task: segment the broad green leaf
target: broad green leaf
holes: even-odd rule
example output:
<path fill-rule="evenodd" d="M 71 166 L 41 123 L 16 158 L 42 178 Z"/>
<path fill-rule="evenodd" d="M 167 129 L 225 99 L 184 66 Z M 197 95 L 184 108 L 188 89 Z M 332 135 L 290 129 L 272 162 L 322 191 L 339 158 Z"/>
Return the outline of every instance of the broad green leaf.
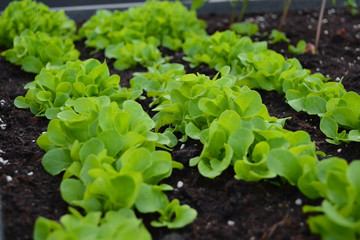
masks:
<path fill-rule="evenodd" d="M 67 149 L 57 148 L 51 150 L 45 154 L 42 160 L 42 163 L 46 171 L 53 175 L 56 175 L 65 170 L 71 165 L 72 161 L 72 160 L 70 156 L 70 151 Z"/>
<path fill-rule="evenodd" d="M 61 195 L 62 197 L 67 203 L 72 204 L 73 201 L 76 200 L 82 200 L 85 189 L 85 187 L 83 183 L 79 180 L 75 179 L 66 179 L 64 180 L 63 180 L 60 186 Z"/>
<path fill-rule="evenodd" d="M 291 185 L 296 185 L 298 180 L 302 173 L 302 170 L 300 165 L 299 164 L 297 157 L 296 157 L 288 151 L 283 149 L 274 149 L 269 152 L 269 153 L 267 157 L 267 164 L 270 170 L 279 175 L 287 179 Z"/>
<path fill-rule="evenodd" d="M 40 71 L 44 66 L 43 64 L 37 57 L 33 56 L 27 56 L 22 60 L 22 64 L 23 68 L 26 72 L 37 73 L 41 72 Z"/>

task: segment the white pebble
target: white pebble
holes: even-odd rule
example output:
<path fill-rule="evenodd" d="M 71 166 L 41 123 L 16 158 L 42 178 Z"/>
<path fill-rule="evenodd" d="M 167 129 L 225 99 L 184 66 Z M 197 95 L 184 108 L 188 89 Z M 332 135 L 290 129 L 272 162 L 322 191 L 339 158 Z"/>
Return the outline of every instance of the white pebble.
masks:
<path fill-rule="evenodd" d="M 0 158 L 0 163 L 4 165 L 6 165 L 8 162 L 8 160 L 4 160 L 1 156 Z"/>
<path fill-rule="evenodd" d="M 0 100 L 1 107 L 2 106 L 4 106 L 5 102 L 6 101 L 2 99 L 3 100 Z"/>
<path fill-rule="evenodd" d="M 6 181 L 8 182 L 12 181 L 12 177 L 10 176 L 6 176 Z"/>
<path fill-rule="evenodd" d="M 324 24 L 328 23 L 328 19 L 324 18 L 322 21 L 323 25 Z"/>
<path fill-rule="evenodd" d="M 0 124 L 0 128 L 3 130 L 7 129 L 6 128 L 6 124 Z"/>
<path fill-rule="evenodd" d="M 182 181 L 178 181 L 177 186 L 177 188 L 179 188 L 183 187 L 184 183 Z"/>
<path fill-rule="evenodd" d="M 336 151 L 339 153 L 341 153 L 342 149 L 340 148 Z"/>
<path fill-rule="evenodd" d="M 227 225 L 232 226 L 236 225 L 235 224 L 235 222 L 231 220 L 228 220 Z"/>
<path fill-rule="evenodd" d="M 28 176 L 32 176 L 33 174 L 33 172 L 28 172 L 27 174 Z"/>
<path fill-rule="evenodd" d="M 308 25 L 308 29 L 313 29 L 312 25 Z"/>
<path fill-rule="evenodd" d="M 336 77 L 335 81 L 340 81 L 342 79 L 340 77 Z"/>
<path fill-rule="evenodd" d="M 4 151 L 0 149 L 0 153 L 6 153 Z"/>
<path fill-rule="evenodd" d="M 301 206 L 302 205 L 302 201 L 299 197 L 295 202 L 296 205 Z"/>
<path fill-rule="evenodd" d="M 327 35 L 329 34 L 329 31 L 328 30 L 324 30 L 324 34 Z"/>
<path fill-rule="evenodd" d="M 180 148 L 181 150 L 184 149 L 185 145 L 186 144 L 181 144 Z"/>

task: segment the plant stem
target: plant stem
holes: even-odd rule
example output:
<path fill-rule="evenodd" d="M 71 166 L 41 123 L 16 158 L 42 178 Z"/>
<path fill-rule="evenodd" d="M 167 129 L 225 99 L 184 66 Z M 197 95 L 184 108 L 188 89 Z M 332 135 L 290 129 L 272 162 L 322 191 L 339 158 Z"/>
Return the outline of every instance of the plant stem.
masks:
<path fill-rule="evenodd" d="M 240 0 L 230 0 L 229 3 L 231 5 L 232 9 L 232 13 L 231 18 L 230 25 L 234 23 L 236 15 L 236 10 L 237 2 Z"/>
<path fill-rule="evenodd" d="M 280 22 L 278 27 L 278 31 L 281 31 L 281 29 L 286 20 L 290 6 L 292 2 L 292 0 L 286 0 L 286 3 L 284 3 L 284 9 Z"/>
<path fill-rule="evenodd" d="M 243 5 L 241 11 L 239 15 L 238 20 L 240 23 L 243 19 L 244 15 L 247 8 L 248 0 L 243 0 Z"/>
<path fill-rule="evenodd" d="M 326 4 L 326 0 L 323 0 L 322 3 L 319 16 L 317 28 L 315 42 L 315 52 L 318 53 L 318 48 L 319 42 L 321 31 L 322 22 L 324 13 L 325 6 Z"/>

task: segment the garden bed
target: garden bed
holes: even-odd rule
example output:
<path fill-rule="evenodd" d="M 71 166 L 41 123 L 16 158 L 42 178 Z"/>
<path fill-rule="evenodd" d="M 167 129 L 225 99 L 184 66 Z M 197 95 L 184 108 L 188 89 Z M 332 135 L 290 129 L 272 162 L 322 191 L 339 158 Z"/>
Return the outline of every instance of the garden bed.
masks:
<path fill-rule="evenodd" d="M 202 147 L 200 142 L 190 140 L 183 144 L 179 144 L 172 152 L 173 159 L 184 164 L 184 170 L 174 170 L 172 176 L 164 181 L 176 189 L 167 193 L 170 199 L 177 198 L 183 204 L 187 204 L 197 210 L 198 216 L 192 224 L 179 230 L 169 230 L 165 228 L 148 228 L 154 239 L 300 239 L 320 239 L 315 235 L 311 234 L 306 223 L 307 215 L 300 210 L 304 204 L 318 205 L 320 200 L 309 200 L 300 193 L 298 189 L 287 184 L 277 186 L 268 181 L 253 183 L 235 180 L 233 169 L 228 169 L 219 177 L 212 180 L 202 177 L 197 169 L 188 166 L 189 159 L 200 154 Z M 43 169 L 41 161 L 44 152 L 38 148 L 35 141 L 42 132 L 46 131 L 48 119 L 35 117 L 30 111 L 17 109 L 13 104 L 15 97 L 25 94 L 24 85 L 33 80 L 35 75 L 23 72 L 20 67 L 14 66 L 0 57 L 0 106 L 1 112 L 0 151 L 0 183 L 2 190 L 3 218 L 5 239 L 32 239 L 33 226 L 36 219 L 40 216 L 56 220 L 66 213 L 68 205 L 61 199 L 59 188 L 61 176 L 52 176 Z M 342 82 L 347 90 L 360 93 L 360 16 L 352 16 L 348 9 L 329 9 L 325 14 L 319 55 L 307 54 L 296 56 L 304 67 L 314 72 L 320 72 L 335 80 L 344 77 Z M 260 91 L 264 103 L 269 110 L 270 115 L 278 118 L 291 117 L 285 124 L 285 128 L 292 131 L 303 130 L 309 133 L 316 144 L 318 151 L 323 151 L 329 156 L 338 156 L 349 161 L 360 158 L 360 143 L 332 145 L 325 141 L 326 137 L 319 129 L 319 117 L 295 111 L 285 102 L 285 98 L 275 92 Z M 314 42 L 318 12 L 305 12 L 300 10 L 289 14 L 287 22 L 283 29 L 293 45 L 301 39 Z M 247 21 L 255 21 L 260 27 L 260 32 L 268 32 L 277 27 L 280 18 L 279 14 L 268 13 L 264 15 L 246 16 Z M 209 34 L 229 28 L 229 16 L 206 15 L 200 17 L 207 21 Z M 182 59 L 184 53 L 174 53 L 166 49 L 162 49 L 163 53 L 174 56 L 171 61 L 184 64 L 188 73 L 193 72 L 203 73 L 213 77 L 217 72 L 204 65 L 193 69 Z M 124 71 L 111 69 L 111 73 L 121 75 L 121 86 L 129 86 L 128 82 L 134 72 L 147 70 L 140 68 Z M 103 61 L 105 57 L 101 52 L 91 56 L 91 50 L 85 48 L 83 42 L 77 42 L 77 47 L 81 52 L 81 60 L 93 57 Z M 280 43 L 268 46 L 288 57 L 295 57 L 287 52 L 287 44 Z M 148 102 L 139 100 L 146 110 Z M 144 222 L 148 225 L 151 219 L 145 217 Z M 112 68 L 112 60 L 107 60 L 109 67 Z"/>

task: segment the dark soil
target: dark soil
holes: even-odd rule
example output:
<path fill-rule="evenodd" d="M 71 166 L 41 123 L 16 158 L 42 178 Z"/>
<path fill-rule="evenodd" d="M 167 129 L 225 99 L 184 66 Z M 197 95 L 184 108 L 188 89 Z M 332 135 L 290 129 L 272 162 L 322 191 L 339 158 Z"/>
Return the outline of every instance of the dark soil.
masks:
<path fill-rule="evenodd" d="M 182 204 L 188 204 L 198 211 L 198 217 L 192 224 L 182 229 L 174 230 L 149 228 L 154 239 L 168 240 L 197 239 L 209 240 L 216 239 L 320 239 L 315 235 L 311 234 L 306 223 L 307 216 L 300 211 L 304 204 L 319 204 L 319 200 L 308 200 L 295 188 L 286 184 L 278 186 L 268 181 L 253 183 L 235 180 L 233 170 L 229 169 L 221 176 L 213 180 L 202 177 L 195 168 L 188 167 L 188 160 L 200 154 L 202 146 L 199 142 L 190 140 L 183 145 L 179 144 L 172 152 L 174 160 L 184 163 L 185 168 L 181 170 L 174 170 L 173 175 L 165 182 L 175 187 L 175 191 L 169 192 L 169 198 L 178 198 Z M 24 85 L 34 79 L 34 75 L 22 71 L 20 67 L 14 66 L 0 57 L 0 140 L 0 184 L 2 191 L 4 234 L 6 239 L 32 239 L 33 226 L 37 217 L 41 216 L 56 220 L 67 213 L 67 205 L 61 198 L 59 191 L 61 176 L 52 176 L 45 172 L 41 164 L 41 159 L 44 152 L 38 148 L 35 141 L 42 132 L 46 130 L 48 120 L 36 117 L 27 110 L 19 110 L 12 104 L 16 96 L 25 94 Z M 347 8 L 326 11 L 322 32 L 319 55 L 304 54 L 298 57 L 304 67 L 314 72 L 318 71 L 334 79 L 344 77 L 343 82 L 346 89 L 360 93 L 360 16 L 352 16 Z M 279 118 L 290 117 L 285 127 L 291 131 L 304 130 L 310 134 L 318 149 L 332 156 L 342 157 L 350 161 L 360 158 L 360 143 L 341 144 L 337 146 L 326 143 L 324 136 L 319 129 L 319 118 L 302 112 L 296 112 L 285 103 L 284 97 L 274 92 L 259 91 L 271 115 Z M 294 46 L 301 39 L 314 43 L 316 25 L 318 13 L 298 11 L 289 13 L 288 21 L 283 29 Z M 246 20 L 258 22 L 262 33 L 269 32 L 279 24 L 280 15 L 268 13 L 260 16 L 247 16 Z M 229 25 L 229 16 L 201 16 L 208 21 L 208 33 L 227 29 Z M 182 59 L 183 53 L 173 53 L 163 48 L 164 54 L 174 54 L 173 62 L 179 62 L 185 65 L 188 72 L 198 72 L 213 76 L 216 72 L 204 65 L 192 70 Z M 111 69 L 111 73 L 121 75 L 121 86 L 129 86 L 128 82 L 134 71 L 146 71 L 143 67 L 122 72 Z M 104 57 L 103 53 L 91 54 L 91 50 L 85 48 L 82 41 L 76 44 L 82 53 L 81 58 L 95 57 L 103 61 Z M 279 43 L 269 47 L 289 57 L 295 57 L 287 53 L 287 44 Z M 151 219 L 146 215 L 143 221 L 148 225 Z M 185 184 L 180 188 L 176 188 L 179 181 Z M 111 68 L 113 61 L 106 60 Z"/>

